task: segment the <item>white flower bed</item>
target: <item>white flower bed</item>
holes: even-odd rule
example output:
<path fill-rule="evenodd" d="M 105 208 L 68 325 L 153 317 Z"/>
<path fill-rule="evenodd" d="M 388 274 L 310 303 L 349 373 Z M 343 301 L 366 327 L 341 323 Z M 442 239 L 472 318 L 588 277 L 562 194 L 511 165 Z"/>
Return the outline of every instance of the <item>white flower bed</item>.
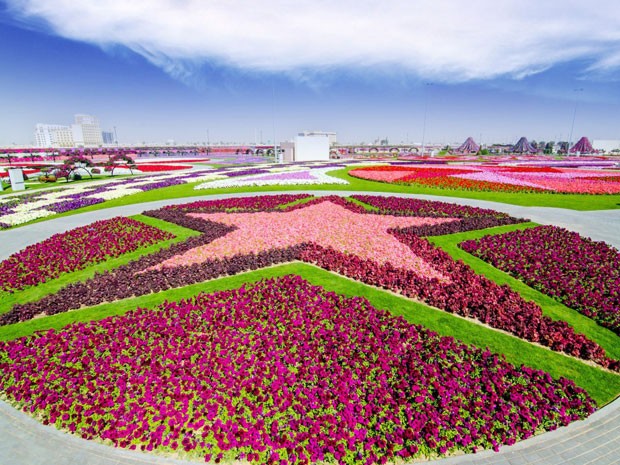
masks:
<path fill-rule="evenodd" d="M 229 179 L 228 177 L 220 174 L 214 173 L 210 174 L 207 174 L 199 177 L 182 179 L 184 182 L 189 183 L 200 182 L 204 182 L 223 179 Z"/>
<path fill-rule="evenodd" d="M 306 185 L 329 184 L 349 184 L 348 181 L 327 175 L 327 171 L 333 171 L 333 168 L 307 170 L 301 170 L 282 173 L 283 177 L 278 179 L 261 179 L 270 176 L 270 174 L 261 174 L 228 179 L 204 183 L 194 187 L 195 190 L 233 187 L 252 186 L 263 186 L 272 185 L 276 186 L 283 185 Z M 284 178 L 288 174 L 292 176 L 308 174 L 308 179 L 302 179 L 291 177 L 290 179 Z M 273 173 L 274 176 L 279 173 Z"/>
<path fill-rule="evenodd" d="M 33 220 L 50 216 L 56 214 L 55 212 L 46 210 L 29 210 L 27 211 L 18 212 L 5 215 L 0 217 L 0 222 L 7 224 L 12 226 L 22 224 Z"/>
<path fill-rule="evenodd" d="M 95 194 L 84 197 L 90 198 L 94 198 L 106 200 L 110 200 L 119 198 L 138 193 L 143 192 L 141 189 L 133 188 L 129 188 L 124 186 L 120 186 L 108 191 Z"/>

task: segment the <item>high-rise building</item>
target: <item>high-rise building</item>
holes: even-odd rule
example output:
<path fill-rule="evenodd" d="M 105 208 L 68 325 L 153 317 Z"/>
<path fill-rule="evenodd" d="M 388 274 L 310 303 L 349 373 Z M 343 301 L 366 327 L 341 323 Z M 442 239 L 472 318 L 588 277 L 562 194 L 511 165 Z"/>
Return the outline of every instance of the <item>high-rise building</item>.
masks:
<path fill-rule="evenodd" d="M 72 128 L 69 126 L 54 124 L 46 124 L 38 123 L 35 128 L 35 139 L 37 147 L 74 147 Z"/>
<path fill-rule="evenodd" d="M 103 145 L 102 133 L 98 119 L 92 115 L 80 114 L 75 114 L 75 122 L 72 126 L 73 137 L 75 146 L 92 147 L 98 147 Z"/>
<path fill-rule="evenodd" d="M 75 123 L 70 126 L 54 124 L 37 124 L 35 128 L 35 139 L 37 147 L 101 147 L 104 143 L 103 138 L 98 119 L 94 116 L 82 114 L 77 114 L 75 117 Z"/>
<path fill-rule="evenodd" d="M 103 144 L 106 145 L 111 145 L 115 144 L 114 132 L 110 131 L 102 131 L 102 136 Z"/>

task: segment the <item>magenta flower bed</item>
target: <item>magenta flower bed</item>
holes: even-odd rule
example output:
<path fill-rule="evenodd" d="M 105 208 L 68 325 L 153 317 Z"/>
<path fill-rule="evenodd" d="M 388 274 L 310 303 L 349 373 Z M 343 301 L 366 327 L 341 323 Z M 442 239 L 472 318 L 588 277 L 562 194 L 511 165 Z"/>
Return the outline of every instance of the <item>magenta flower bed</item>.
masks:
<path fill-rule="evenodd" d="M 53 331 L 0 344 L 0 384 L 9 399 L 48 423 L 88 439 L 101 438 L 120 447 L 183 452 L 209 460 L 246 460 L 259 463 L 286 464 L 315 462 L 362 463 L 384 463 L 388 460 L 494 448 L 586 417 L 596 409 L 587 393 L 566 379 L 553 380 L 549 374 L 525 367 L 516 368 L 496 355 L 436 334 L 371 306 L 365 299 L 344 297 L 311 285 L 297 276 L 289 276 L 160 306 L 156 311 L 141 309 L 97 322 L 72 324 L 60 332 Z"/>
<path fill-rule="evenodd" d="M 535 228 L 463 242 L 459 246 L 464 250 L 490 263 L 497 268 L 509 273 L 534 288 L 555 298 L 569 307 L 575 309 L 620 335 L 620 252 L 603 242 L 595 242 L 576 233 L 554 226 L 541 226 Z"/>
<path fill-rule="evenodd" d="M 448 255 L 417 236 L 415 227 L 389 230 L 391 234 L 410 249 L 402 254 L 411 255 L 423 263 L 423 267 L 397 267 L 390 263 L 376 262 L 370 254 L 364 258 L 351 254 L 346 241 L 339 244 L 340 251 L 313 243 L 281 244 L 276 248 L 263 248 L 251 253 L 243 252 L 241 247 L 235 255 L 233 247 L 242 240 L 227 244 L 231 249 L 217 257 L 205 254 L 197 261 L 183 261 L 175 266 L 160 266 L 171 259 L 174 263 L 181 256 L 201 251 L 239 229 L 233 224 L 224 224 L 199 218 L 198 212 L 222 208 L 217 203 L 187 211 L 183 205 L 145 212 L 145 214 L 202 232 L 202 234 L 93 278 L 83 283 L 74 283 L 37 301 L 14 305 L 10 311 L 0 316 L 0 326 L 27 320 L 42 314 L 52 315 L 89 305 L 157 292 L 279 263 L 303 260 L 372 285 L 379 286 L 412 297 L 449 312 L 476 319 L 495 328 L 505 330 L 519 337 L 598 364 L 620 372 L 620 362 L 609 358 L 598 344 L 575 331 L 565 321 L 555 321 L 543 316 L 540 307 L 521 298 L 519 294 L 478 275 L 462 262 L 456 262 Z M 324 197 L 283 209 L 283 214 L 329 202 L 350 209 L 354 212 L 382 218 L 338 197 Z M 248 205 L 256 206 L 262 201 L 274 208 L 274 200 L 265 196 Z M 247 240 L 259 240 L 246 233 Z M 433 270 L 433 275 L 419 270 Z M 236 199 L 241 206 L 244 199 Z"/>
<path fill-rule="evenodd" d="M 0 291 L 12 292 L 42 283 L 58 277 L 64 273 L 76 271 L 86 267 L 158 242 L 175 238 L 172 234 L 129 218 L 117 217 L 107 220 L 100 221 L 53 236 L 46 240 L 30 246 L 0 262 Z"/>
<path fill-rule="evenodd" d="M 163 210 L 179 210 L 184 212 L 198 210 L 202 212 L 244 211 L 271 211 L 282 205 L 304 199 L 313 197 L 311 195 L 305 194 L 284 194 L 280 195 L 270 195 L 246 197 L 236 197 L 227 199 L 213 200 L 204 200 L 178 205 L 172 205 L 164 207 Z"/>
<path fill-rule="evenodd" d="M 352 198 L 377 208 L 379 214 L 439 218 L 459 218 L 455 221 L 433 225 L 426 225 L 410 228 L 410 231 L 420 236 L 436 236 L 489 228 L 498 226 L 521 223 L 528 220 L 515 218 L 503 213 L 492 210 L 454 204 L 444 202 L 394 197 L 359 195 L 353 195 Z"/>

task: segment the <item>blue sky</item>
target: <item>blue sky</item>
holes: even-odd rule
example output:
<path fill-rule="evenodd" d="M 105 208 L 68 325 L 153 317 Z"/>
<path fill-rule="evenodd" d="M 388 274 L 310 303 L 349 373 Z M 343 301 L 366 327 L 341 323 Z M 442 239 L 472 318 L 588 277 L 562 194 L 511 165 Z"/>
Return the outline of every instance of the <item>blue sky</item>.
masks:
<path fill-rule="evenodd" d="M 386 137 L 392 142 L 439 142 L 459 142 L 470 136 L 481 142 L 515 142 L 520 135 L 536 140 L 568 140 L 574 114 L 573 141 L 584 134 L 592 139 L 620 139 L 620 5 L 615 1 L 512 1 L 472 0 L 466 3 L 455 0 L 356 1 L 214 0 L 141 0 L 129 1 L 11 0 L 0 3 L 0 146 L 32 144 L 35 123 L 70 124 L 76 112 L 99 116 L 103 130 L 116 127 L 121 144 L 166 142 L 169 138 L 181 143 L 231 141 L 252 143 L 259 140 L 286 139 L 305 129 L 335 131 L 342 143 L 369 142 Z"/>

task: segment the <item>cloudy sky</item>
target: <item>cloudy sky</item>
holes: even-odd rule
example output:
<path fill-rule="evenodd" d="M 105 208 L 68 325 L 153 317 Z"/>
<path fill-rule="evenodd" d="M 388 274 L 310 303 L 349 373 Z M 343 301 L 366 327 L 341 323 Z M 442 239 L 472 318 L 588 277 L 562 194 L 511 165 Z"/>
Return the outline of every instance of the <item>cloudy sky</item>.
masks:
<path fill-rule="evenodd" d="M 131 0 L 0 0 L 0 146 L 32 144 L 35 123 L 71 124 L 75 112 L 97 115 L 104 130 L 116 127 L 121 143 L 162 142 L 172 138 L 180 143 L 232 141 L 252 143 L 292 138 L 300 130 L 336 131 L 341 142 L 369 142 L 387 137 L 392 142 L 459 142 L 470 136 L 481 142 L 515 142 L 521 135 L 536 140 L 567 140 L 573 126 L 572 141 L 585 134 L 592 139 L 620 139 L 620 3 L 615 0 L 386 0 Z"/>

